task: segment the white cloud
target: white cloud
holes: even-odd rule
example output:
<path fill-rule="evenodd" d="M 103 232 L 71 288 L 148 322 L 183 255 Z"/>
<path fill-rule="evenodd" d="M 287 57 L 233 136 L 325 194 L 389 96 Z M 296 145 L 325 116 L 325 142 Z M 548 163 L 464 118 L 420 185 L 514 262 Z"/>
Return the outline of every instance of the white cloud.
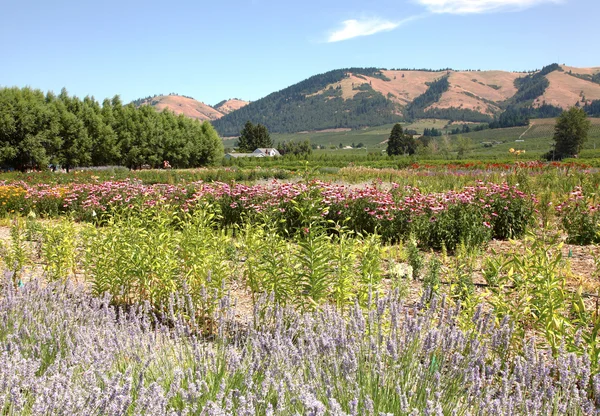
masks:
<path fill-rule="evenodd" d="M 489 13 L 505 11 L 517 11 L 533 7 L 540 4 L 547 3 L 560 3 L 568 0 L 412 0 L 425 7 L 427 11 L 422 14 L 413 16 L 397 21 L 384 20 L 379 18 L 357 19 L 344 20 L 340 29 L 331 32 L 326 41 L 330 43 L 342 41 L 362 36 L 372 35 L 380 32 L 393 30 L 407 22 L 435 14 L 472 14 Z"/>
<path fill-rule="evenodd" d="M 415 0 L 420 4 L 426 7 L 430 12 L 435 13 L 465 14 L 482 13 L 502 11 L 512 11 L 526 9 L 542 3 L 558 3 L 560 0 Z"/>
<path fill-rule="evenodd" d="M 379 32 L 392 30 L 400 26 L 400 25 L 406 21 L 395 22 L 384 20 L 377 18 L 370 19 L 358 20 L 354 19 L 348 20 L 342 22 L 342 28 L 331 33 L 326 42 L 337 42 L 361 36 L 365 36 L 372 35 Z"/>

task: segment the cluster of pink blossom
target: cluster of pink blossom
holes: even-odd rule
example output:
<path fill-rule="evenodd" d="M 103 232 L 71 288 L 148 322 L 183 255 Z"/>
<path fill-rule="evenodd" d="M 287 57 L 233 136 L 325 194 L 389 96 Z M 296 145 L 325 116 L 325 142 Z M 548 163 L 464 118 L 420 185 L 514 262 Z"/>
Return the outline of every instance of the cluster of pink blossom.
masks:
<path fill-rule="evenodd" d="M 581 187 L 577 186 L 568 194 L 568 198 L 563 202 L 556 206 L 556 211 L 559 215 L 563 214 L 566 210 L 571 209 L 576 207 L 590 213 L 594 213 L 600 209 L 600 205 L 593 204 L 588 206 L 588 202 Z"/>
<path fill-rule="evenodd" d="M 393 184 L 389 188 L 377 183 L 360 186 L 318 181 L 293 183 L 276 181 L 251 185 L 218 182 L 206 183 L 201 181 L 183 185 L 152 184 L 147 185 L 135 180 L 127 180 L 52 186 L 44 184 L 32 185 L 23 182 L 10 184 L 24 189 L 20 212 L 34 211 L 49 215 L 72 212 L 84 218 L 94 213 L 111 212 L 117 209 L 128 209 L 168 205 L 186 212 L 205 201 L 210 201 L 220 206 L 226 218 L 225 223 L 239 222 L 242 213 L 276 213 L 280 215 L 293 215 L 285 212 L 291 209 L 291 203 L 309 200 L 320 207 L 322 215 L 334 220 L 353 217 L 363 225 L 365 221 L 374 221 L 379 224 L 399 220 L 410 222 L 417 218 L 423 218 L 435 222 L 440 215 L 451 207 L 467 207 L 478 210 L 483 216 L 480 221 L 490 229 L 502 211 L 509 211 L 515 202 L 535 202 L 534 198 L 525 194 L 516 186 L 481 182 L 457 191 L 448 191 L 440 193 L 425 193 L 415 187 Z"/>

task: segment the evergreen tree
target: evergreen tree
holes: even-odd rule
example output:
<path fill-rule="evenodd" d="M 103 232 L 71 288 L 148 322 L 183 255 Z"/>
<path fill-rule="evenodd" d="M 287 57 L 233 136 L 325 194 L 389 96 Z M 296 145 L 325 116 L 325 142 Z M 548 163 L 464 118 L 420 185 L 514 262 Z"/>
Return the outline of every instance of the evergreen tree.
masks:
<path fill-rule="evenodd" d="M 400 123 L 396 123 L 392 129 L 391 133 L 388 139 L 387 148 L 387 154 L 390 156 L 400 155 L 402 151 L 400 147 L 401 140 L 403 135 L 403 131 L 402 127 Z"/>
<path fill-rule="evenodd" d="M 250 121 L 247 121 L 244 126 L 241 132 L 238 141 L 238 148 L 243 151 L 253 151 L 259 148 L 265 148 L 272 147 L 273 143 L 266 127 L 260 123 L 255 125 Z"/>
<path fill-rule="evenodd" d="M 554 140 L 554 149 L 545 156 L 550 159 L 555 159 L 559 160 L 566 157 L 571 157 L 577 155 L 580 151 L 583 144 L 587 138 L 588 132 L 591 125 L 586 113 L 582 108 L 572 107 L 568 110 L 563 112 L 559 117 L 555 125 Z"/>

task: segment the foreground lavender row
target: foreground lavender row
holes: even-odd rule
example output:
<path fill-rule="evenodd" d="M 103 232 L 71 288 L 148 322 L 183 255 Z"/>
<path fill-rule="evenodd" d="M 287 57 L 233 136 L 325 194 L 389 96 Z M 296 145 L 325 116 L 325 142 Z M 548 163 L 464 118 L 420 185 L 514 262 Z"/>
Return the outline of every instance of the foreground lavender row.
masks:
<path fill-rule="evenodd" d="M 193 336 L 194 323 L 167 317 L 158 318 L 138 307 L 124 313 L 110 306 L 110 299 L 91 298 L 80 289 L 62 285 L 41 285 L 34 281 L 18 289 L 4 283 L 0 298 L 0 408 L 2 414 L 137 415 L 192 414 L 213 415 L 298 414 L 366 415 L 517 414 L 597 414 L 600 403 L 600 376 L 591 374 L 588 357 L 561 352 L 556 359 L 526 343 L 521 351 L 510 350 L 508 344 L 512 330 L 508 322 L 496 327 L 490 316 L 477 309 L 470 331 L 459 330 L 457 308 L 434 304 L 409 308 L 391 297 L 372 301 L 372 310 L 367 314 L 357 307 L 344 317 L 330 309 L 302 315 L 289 310 L 258 307 L 249 325 L 235 324 L 228 298 L 223 299 L 214 319 L 214 335 L 207 339 Z"/>

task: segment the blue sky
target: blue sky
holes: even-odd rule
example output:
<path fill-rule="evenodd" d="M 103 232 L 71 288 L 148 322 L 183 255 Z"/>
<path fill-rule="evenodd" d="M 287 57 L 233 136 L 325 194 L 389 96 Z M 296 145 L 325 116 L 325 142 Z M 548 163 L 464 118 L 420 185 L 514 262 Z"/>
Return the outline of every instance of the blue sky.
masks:
<path fill-rule="evenodd" d="M 99 100 L 119 94 L 124 102 L 154 94 L 173 92 L 190 96 L 209 104 L 232 97 L 255 100 L 313 75 L 334 69 L 354 66 L 520 70 L 535 69 L 556 61 L 574 66 L 600 66 L 600 38 L 598 27 L 599 0 L 381 0 L 373 2 L 353 0 L 305 1 L 265 0 L 178 1 L 0 0 L 0 50 L 0 85 L 38 88 L 58 92 L 64 86 L 72 94 L 79 96 L 92 95 Z"/>

